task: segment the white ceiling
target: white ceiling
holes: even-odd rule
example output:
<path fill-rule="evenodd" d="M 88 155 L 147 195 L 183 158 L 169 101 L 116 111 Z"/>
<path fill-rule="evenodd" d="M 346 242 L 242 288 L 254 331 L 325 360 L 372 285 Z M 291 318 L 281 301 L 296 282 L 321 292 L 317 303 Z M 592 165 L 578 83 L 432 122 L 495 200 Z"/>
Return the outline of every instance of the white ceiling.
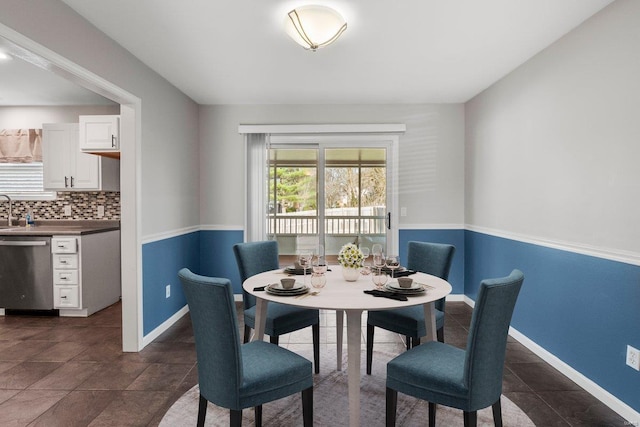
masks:
<path fill-rule="evenodd" d="M 187 1 L 127 0 L 62 0 L 68 5 L 200 104 L 339 104 L 372 103 L 454 103 L 467 101 L 567 33 L 613 0 L 423 0 L 311 1 L 338 9 L 348 21 L 348 29 L 335 44 L 315 52 L 306 51 L 289 39 L 282 28 L 287 11 L 306 3 L 288 0 L 191 0 Z"/>

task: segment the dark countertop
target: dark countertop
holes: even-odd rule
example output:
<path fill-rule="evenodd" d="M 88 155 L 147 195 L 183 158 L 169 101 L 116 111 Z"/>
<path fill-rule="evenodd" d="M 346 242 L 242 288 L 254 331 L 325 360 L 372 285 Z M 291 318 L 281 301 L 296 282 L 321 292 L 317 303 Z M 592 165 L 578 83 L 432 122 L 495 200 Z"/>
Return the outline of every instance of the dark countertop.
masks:
<path fill-rule="evenodd" d="M 34 222 L 36 223 L 28 228 L 24 226 L 24 221 L 21 221 L 20 225 L 15 225 L 11 227 L 0 225 L 0 236 L 4 237 L 15 236 L 42 236 L 65 235 L 82 235 L 116 230 L 120 230 L 120 221 L 96 220 L 43 220 Z"/>

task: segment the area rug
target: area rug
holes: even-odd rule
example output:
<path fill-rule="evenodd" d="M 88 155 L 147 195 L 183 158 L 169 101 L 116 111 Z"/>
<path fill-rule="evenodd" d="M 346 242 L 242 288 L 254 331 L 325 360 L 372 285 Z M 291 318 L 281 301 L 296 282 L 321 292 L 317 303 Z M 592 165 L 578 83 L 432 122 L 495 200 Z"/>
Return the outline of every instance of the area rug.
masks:
<path fill-rule="evenodd" d="M 332 358 L 328 351 L 321 354 L 321 373 L 314 376 L 314 426 L 348 426 L 348 411 L 346 357 L 343 363 L 343 371 L 336 371 L 335 350 Z M 374 365 L 372 375 L 362 374 L 361 379 L 361 425 L 369 427 L 385 426 L 385 386 L 386 364 L 394 355 L 374 350 Z M 263 426 L 293 427 L 302 426 L 302 405 L 300 393 L 263 405 Z M 197 419 L 199 390 L 197 384 L 175 402 L 162 419 L 159 427 L 195 426 Z M 397 426 L 426 426 L 428 418 L 428 408 L 426 402 L 398 393 Z M 536 426 L 517 406 L 503 395 L 501 399 L 504 426 Z M 463 426 L 463 414 L 461 410 L 438 406 L 436 420 L 436 425 L 449 427 Z M 208 403 L 206 426 L 227 426 L 229 422 L 229 410 Z M 494 426 L 491 407 L 478 411 L 478 426 Z M 243 411 L 243 426 L 254 426 L 254 411 L 250 408 Z M 310 355 L 300 352 L 304 356 L 310 359 Z M 364 371 L 364 353 L 362 358 Z"/>

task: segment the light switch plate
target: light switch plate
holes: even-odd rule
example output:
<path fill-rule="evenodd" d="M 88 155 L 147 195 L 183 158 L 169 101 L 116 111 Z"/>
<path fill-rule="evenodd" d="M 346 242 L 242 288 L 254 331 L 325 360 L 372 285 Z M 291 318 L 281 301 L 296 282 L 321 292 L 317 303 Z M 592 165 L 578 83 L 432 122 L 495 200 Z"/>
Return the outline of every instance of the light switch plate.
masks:
<path fill-rule="evenodd" d="M 64 215 L 67 216 L 71 216 L 71 207 L 70 205 L 66 205 L 65 207 L 64 205 Z"/>
<path fill-rule="evenodd" d="M 97 205 L 97 217 L 100 218 L 104 217 L 104 207 L 103 205 L 99 205 L 98 207 Z"/>

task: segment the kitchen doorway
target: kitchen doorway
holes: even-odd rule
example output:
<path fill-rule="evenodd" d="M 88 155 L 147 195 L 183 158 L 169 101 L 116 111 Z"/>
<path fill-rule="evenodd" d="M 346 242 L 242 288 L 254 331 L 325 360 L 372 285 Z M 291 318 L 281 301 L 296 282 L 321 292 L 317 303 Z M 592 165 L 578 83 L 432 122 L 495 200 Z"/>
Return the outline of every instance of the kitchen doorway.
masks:
<path fill-rule="evenodd" d="M 120 192 L 121 204 L 121 258 L 122 332 L 123 352 L 136 352 L 143 348 L 142 321 L 141 239 L 138 221 L 140 209 L 140 153 L 141 127 L 140 118 L 141 100 L 128 92 L 2 24 L 0 24 L 0 36 L 6 40 L 16 57 L 31 59 L 35 65 L 56 74 L 73 83 L 94 92 L 119 104 L 121 120 L 120 136 L 121 140 L 120 182 L 128 184 L 121 186 Z"/>

